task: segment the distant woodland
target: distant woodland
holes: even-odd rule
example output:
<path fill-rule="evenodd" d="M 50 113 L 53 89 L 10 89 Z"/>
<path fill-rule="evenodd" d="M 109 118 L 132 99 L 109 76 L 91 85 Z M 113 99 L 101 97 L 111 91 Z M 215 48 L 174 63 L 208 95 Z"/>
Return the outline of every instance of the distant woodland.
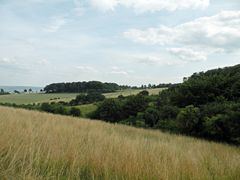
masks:
<path fill-rule="evenodd" d="M 87 82 L 83 81 L 84 82 L 75 82 L 59 83 L 55 83 L 48 85 L 44 88 L 44 91 L 47 93 L 77 93 L 96 92 L 103 93 L 114 92 L 119 90 L 130 89 L 137 89 L 156 88 L 165 88 L 170 87 L 176 85 L 174 84 L 169 83 L 167 84 L 161 84 L 155 85 L 153 84 L 143 85 L 139 87 L 135 86 L 119 85 L 115 83 L 104 83 L 97 81 L 91 81 Z"/>

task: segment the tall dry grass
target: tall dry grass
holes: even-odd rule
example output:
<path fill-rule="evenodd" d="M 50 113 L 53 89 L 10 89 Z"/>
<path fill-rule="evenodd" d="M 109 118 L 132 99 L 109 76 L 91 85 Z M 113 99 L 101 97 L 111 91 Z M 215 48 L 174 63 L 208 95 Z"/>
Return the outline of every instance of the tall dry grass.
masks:
<path fill-rule="evenodd" d="M 8 108 L 0 107 L 0 179 L 205 179 L 240 179 L 240 148 L 176 135 L 171 135 L 157 131 L 145 130 L 118 125 L 114 125 L 101 122 L 54 115 L 44 113 Z"/>

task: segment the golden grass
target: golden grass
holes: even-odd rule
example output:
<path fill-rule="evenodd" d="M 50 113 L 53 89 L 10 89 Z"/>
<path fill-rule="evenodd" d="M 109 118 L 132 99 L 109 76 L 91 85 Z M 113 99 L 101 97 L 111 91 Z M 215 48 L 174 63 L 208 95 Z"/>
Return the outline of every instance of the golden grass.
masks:
<path fill-rule="evenodd" d="M 214 143 L 187 137 L 167 134 L 158 131 L 138 129 L 121 125 L 113 125 L 98 121 L 87 120 L 24 110 L 0 107 L 0 179 L 165 179 L 236 179 L 240 179 L 240 148 L 227 145 Z"/>

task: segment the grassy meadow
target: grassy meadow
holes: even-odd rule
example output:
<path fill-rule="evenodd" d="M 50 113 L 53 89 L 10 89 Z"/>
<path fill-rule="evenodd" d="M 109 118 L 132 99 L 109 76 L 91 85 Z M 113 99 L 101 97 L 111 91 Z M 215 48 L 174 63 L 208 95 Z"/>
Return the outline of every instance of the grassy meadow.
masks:
<path fill-rule="evenodd" d="M 212 179 L 227 179 L 238 180 L 240 177 L 240 148 L 232 146 L 210 142 L 193 138 L 163 133 L 159 131 L 139 129 L 127 126 L 110 124 L 99 121 L 88 120 L 19 109 L 0 107 L 0 179 L 104 179 L 165 179 L 197 179 L 201 180 Z"/>
<path fill-rule="evenodd" d="M 144 90 L 142 89 L 127 89 L 125 90 L 119 91 L 112 93 L 106 93 L 104 94 L 106 98 L 115 98 L 119 96 L 120 95 L 127 96 L 131 95 L 135 95 Z M 149 93 L 151 95 L 156 95 L 164 89 L 166 88 L 156 88 L 154 89 L 146 89 Z"/>
<path fill-rule="evenodd" d="M 0 98 L 0 102 L 3 103 L 8 103 L 23 104 L 40 103 L 44 102 L 59 101 L 69 101 L 77 96 L 77 93 L 54 93 L 50 94 L 36 93 L 31 93 L 29 94 L 17 94 L 1 95 Z"/>
<path fill-rule="evenodd" d="M 97 109 L 97 105 L 93 104 L 86 104 L 82 105 L 76 106 L 73 107 L 79 108 L 81 112 L 81 116 L 83 117 L 87 117 L 87 114 L 92 112 L 96 110 Z"/>
<path fill-rule="evenodd" d="M 1 95 L 0 98 L 0 103 L 8 103 L 23 104 L 40 103 L 44 102 L 63 101 L 68 102 L 75 98 L 79 93 L 53 93 L 49 94 L 37 93 L 32 93 L 28 94 L 17 94 Z M 125 90 L 119 91 L 112 93 L 106 93 L 104 94 L 106 98 L 115 98 L 119 96 L 120 95 L 127 96 L 131 95 L 135 95 L 141 91 L 143 90 L 126 89 L 128 90 Z M 148 90 L 150 94 L 157 94 L 163 89 L 161 88 L 157 88 L 155 89 L 146 89 Z"/>

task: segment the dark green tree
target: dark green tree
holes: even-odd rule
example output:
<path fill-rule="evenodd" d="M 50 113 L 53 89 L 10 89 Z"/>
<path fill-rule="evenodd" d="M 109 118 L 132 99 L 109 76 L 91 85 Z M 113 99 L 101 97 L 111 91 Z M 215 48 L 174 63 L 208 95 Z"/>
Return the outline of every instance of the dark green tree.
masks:
<path fill-rule="evenodd" d="M 181 132 L 187 134 L 196 135 L 198 134 L 198 130 L 200 125 L 200 109 L 197 107 L 192 106 L 194 105 L 191 105 L 187 106 L 180 111 L 177 117 L 177 124 L 180 131 Z"/>
<path fill-rule="evenodd" d="M 150 107 L 148 108 L 147 108 L 144 114 L 145 124 L 149 126 L 150 127 L 154 127 L 158 122 L 160 118 L 160 114 L 158 110 L 154 108 Z"/>

